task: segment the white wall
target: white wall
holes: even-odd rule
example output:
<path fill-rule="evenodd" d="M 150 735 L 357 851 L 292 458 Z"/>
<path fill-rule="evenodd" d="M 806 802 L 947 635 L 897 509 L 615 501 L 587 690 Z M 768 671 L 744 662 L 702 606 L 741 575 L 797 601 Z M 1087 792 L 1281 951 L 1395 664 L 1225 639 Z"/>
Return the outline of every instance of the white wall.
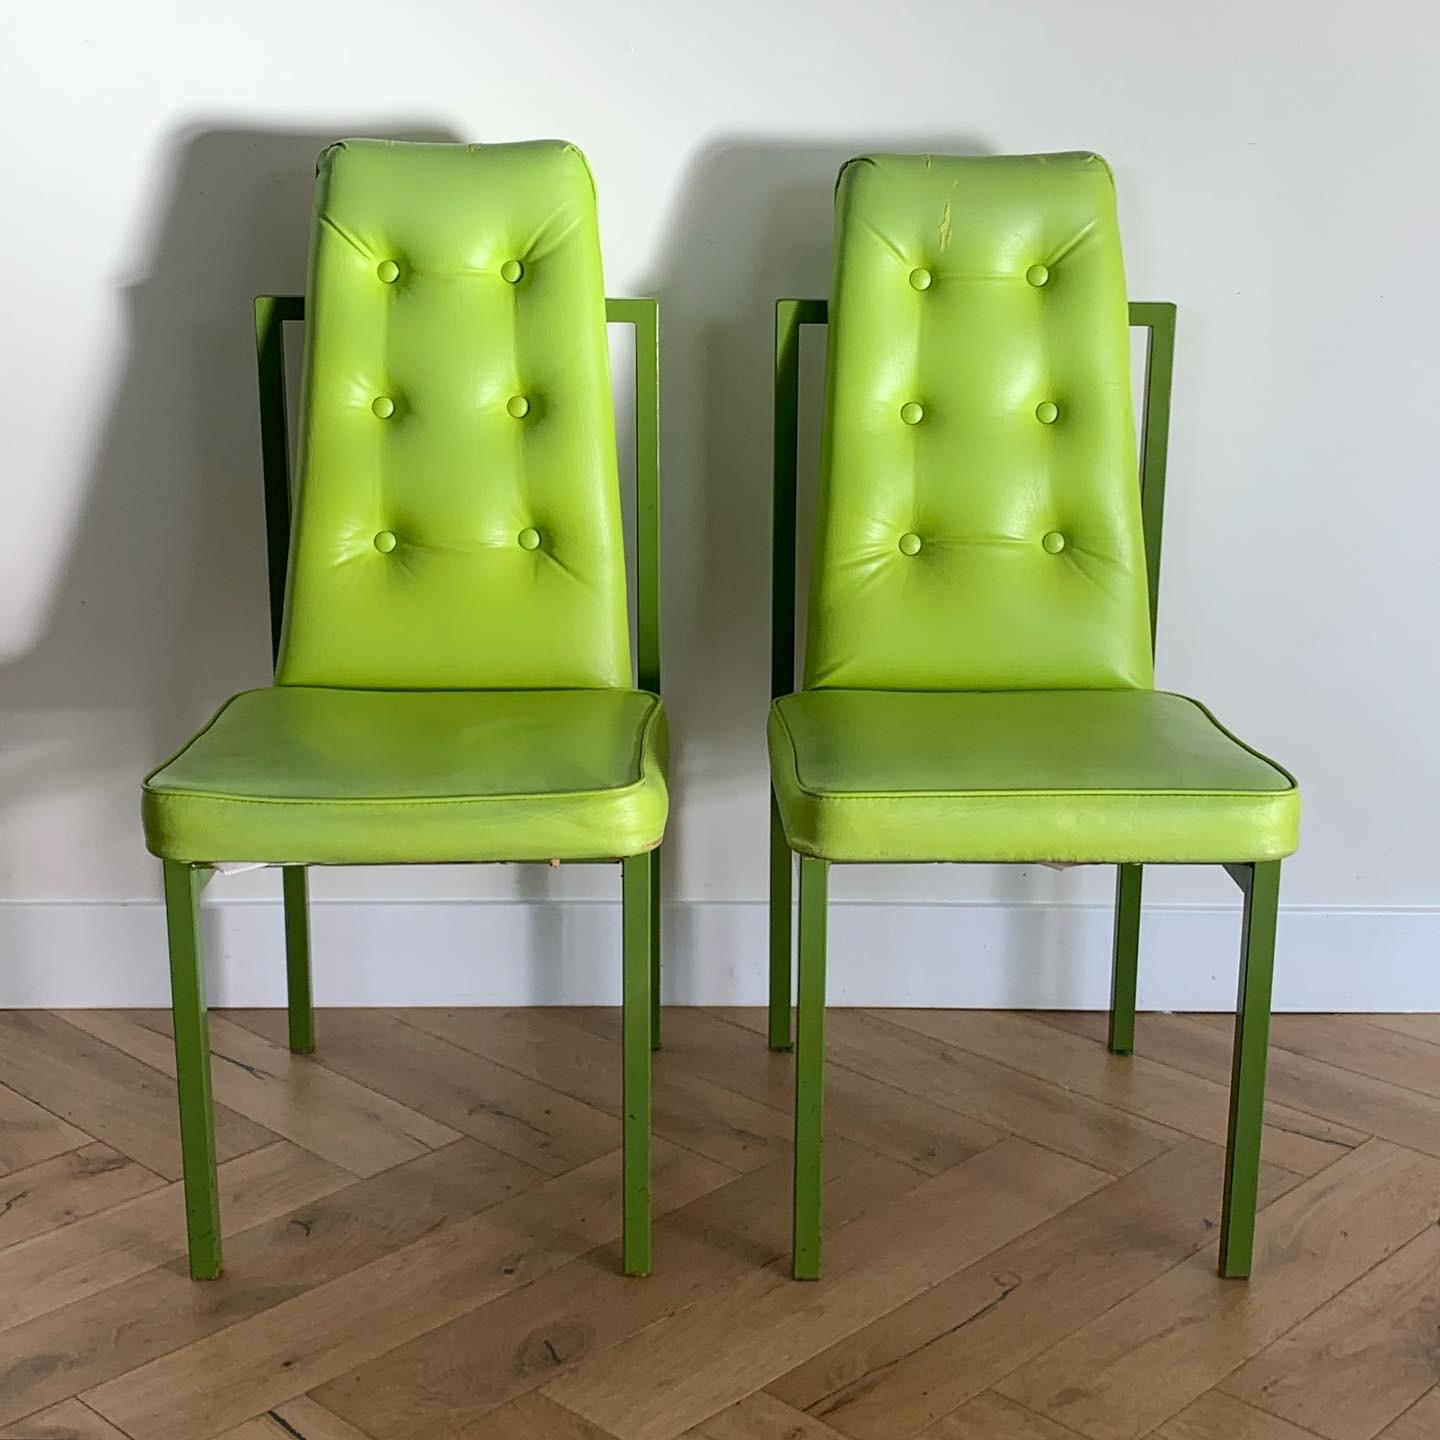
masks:
<path fill-rule="evenodd" d="M 1433 815 L 1440 779 L 1435 731 L 1440 507 L 1435 435 L 1437 356 L 1436 12 L 1418 0 L 1219 0 L 1183 6 L 1136 0 L 646 3 L 169 3 L 12 6 L 0 63 L 6 550 L 0 596 L 0 1001 L 135 997 L 160 983 L 155 866 L 142 849 L 137 781 L 229 692 L 267 679 L 268 648 L 249 297 L 302 287 L 313 155 L 331 138 L 358 133 L 488 141 L 558 134 L 584 147 L 598 176 L 610 292 L 658 294 L 664 323 L 666 685 L 677 755 L 668 883 L 679 992 L 757 992 L 765 863 L 770 314 L 775 295 L 825 292 L 833 173 L 847 155 L 868 148 L 980 152 L 1095 147 L 1116 168 L 1133 296 L 1177 300 L 1181 325 L 1159 643 L 1160 683 L 1204 697 L 1235 729 L 1300 775 L 1306 803 L 1302 852 L 1286 869 L 1281 998 L 1364 1001 L 1368 976 L 1387 975 L 1389 1003 L 1431 1004 L 1440 928 Z M 1020 908 L 1104 905 L 1109 873 L 920 868 L 837 871 L 834 893 L 928 940 L 906 973 L 909 999 L 1096 998 L 1043 978 L 1086 964 L 1079 941 L 1047 940 L 1041 966 Z M 608 870 L 326 872 L 314 885 L 321 898 L 395 901 L 612 896 Z M 510 979 L 495 994 L 544 994 L 527 949 L 502 939 L 516 912 L 408 904 L 385 913 L 463 929 Z M 1196 936 L 1232 898 L 1223 875 L 1176 869 L 1146 881 L 1168 934 Z M 1023 984 L 968 992 L 953 971 L 997 925 Z M 1151 1002 L 1195 997 L 1163 979 L 1189 942 L 1155 942 Z M 228 990 L 274 971 L 261 925 Z M 242 899 L 275 893 L 263 874 L 211 888 Z M 1234 973 L 1228 941 L 1212 967 L 1222 1000 Z M 321 956 L 322 994 L 352 994 Z M 372 931 L 360 924 L 345 946 L 354 963 Z M 444 999 L 449 981 L 432 977 L 413 992 Z"/>

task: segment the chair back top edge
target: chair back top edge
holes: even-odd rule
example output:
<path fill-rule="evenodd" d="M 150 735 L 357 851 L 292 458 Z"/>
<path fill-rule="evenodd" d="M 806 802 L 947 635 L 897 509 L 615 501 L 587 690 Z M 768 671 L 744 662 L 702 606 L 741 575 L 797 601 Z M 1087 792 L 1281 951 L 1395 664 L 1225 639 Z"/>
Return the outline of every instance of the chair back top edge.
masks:
<path fill-rule="evenodd" d="M 1111 172 L 1098 155 L 1076 154 L 970 157 L 877 154 L 849 161 L 838 178 L 820 483 L 805 666 L 806 686 L 908 689 L 1146 687 L 1153 684 L 1145 553 L 1131 395 L 1129 313 Z"/>
<path fill-rule="evenodd" d="M 367 688 L 620 688 L 631 683 L 624 551 L 595 188 L 587 163 L 575 146 L 556 140 L 480 146 L 347 139 L 325 150 L 318 164 L 311 238 L 295 491 L 277 682 Z"/>

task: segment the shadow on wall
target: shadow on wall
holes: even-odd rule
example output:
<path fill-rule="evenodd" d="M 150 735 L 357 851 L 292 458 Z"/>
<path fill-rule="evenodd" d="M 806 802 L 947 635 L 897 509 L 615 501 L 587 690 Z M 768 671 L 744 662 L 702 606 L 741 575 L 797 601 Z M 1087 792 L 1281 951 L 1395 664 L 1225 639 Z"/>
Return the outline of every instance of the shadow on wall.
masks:
<path fill-rule="evenodd" d="M 714 142 L 694 162 L 647 289 L 661 298 L 665 343 L 665 618 L 674 687 L 667 685 L 684 784 L 703 791 L 734 791 L 737 759 L 749 777 L 764 771 L 764 717 L 768 703 L 772 399 L 774 303 L 780 297 L 823 297 L 829 293 L 835 179 L 846 158 L 877 149 L 979 154 L 987 148 L 971 136 L 933 134 L 876 141 L 874 136 L 816 144 L 754 139 Z M 801 422 L 813 461 L 820 414 L 813 402 Z M 818 379 L 819 352 L 809 376 Z"/>
<path fill-rule="evenodd" d="M 982 155 L 994 148 L 974 135 L 935 133 L 878 139 L 873 135 L 822 142 L 745 138 L 715 140 L 693 160 L 655 262 L 632 289 L 661 301 L 664 691 L 671 722 L 672 781 L 681 804 L 673 810 L 665 844 L 664 890 L 673 895 L 679 873 L 688 899 L 767 893 L 768 791 L 765 721 L 769 703 L 774 303 L 780 298 L 829 295 L 836 176 L 847 158 L 877 151 Z M 715 977 L 686 973 L 687 958 L 696 954 L 693 913 L 677 907 L 665 915 L 666 1000 L 682 1002 L 716 990 Z M 807 348 L 806 405 L 802 407 L 802 467 L 801 550 L 807 551 L 818 449 L 821 348 Z M 1037 964 L 1049 967 L 1059 979 L 1075 974 L 1073 934 L 1055 933 L 1037 950 L 1033 928 L 1016 929 L 1004 959 L 1033 983 Z M 554 906 L 535 913 L 535 955 L 585 954 L 584 938 L 565 927 L 588 922 L 584 913 Z M 1005 866 L 996 869 L 993 899 L 1042 899 L 1058 885 L 1053 874 L 1031 867 Z M 542 1004 L 561 998 L 579 977 L 537 963 L 533 1000 Z M 539 899 L 549 877 L 529 867 L 519 872 L 517 894 Z M 764 954 L 735 954 L 738 977 L 764 966 Z M 615 190 L 597 175 L 603 219 Z M 836 873 L 837 899 L 854 866 Z M 763 922 L 747 932 L 764 945 Z M 956 953 L 963 955 L 967 937 L 955 934 Z"/>
<path fill-rule="evenodd" d="M 102 421 L 62 572 L 53 581 L 48 619 L 31 648 L 0 669 L 9 710 L 32 712 L 36 733 L 51 715 L 64 714 L 91 728 L 65 743 L 39 733 L 11 755 L 4 788 L 11 799 L 101 787 L 118 808 L 111 833 L 138 832 L 138 782 L 143 769 L 176 747 L 217 698 L 269 679 L 267 597 L 251 304 L 256 293 L 304 287 L 314 167 L 317 154 L 339 134 L 377 133 L 417 139 L 451 139 L 445 131 L 391 120 L 353 122 L 311 131 L 189 128 L 174 136 L 148 257 L 135 265 L 139 278 L 122 290 L 124 345 L 114 392 Z M 134 768 L 120 797 L 115 773 L 128 759 Z"/>
<path fill-rule="evenodd" d="M 774 303 L 780 296 L 823 297 L 829 293 L 835 178 L 846 158 L 875 149 L 980 155 L 990 148 L 972 136 L 932 134 L 807 144 L 752 140 L 715 142 L 695 160 L 658 261 L 640 288 L 661 298 L 665 353 L 665 615 L 668 664 L 667 703 L 675 711 L 673 730 L 685 783 L 702 791 L 733 792 L 739 758 L 749 779 L 764 771 L 763 719 L 768 701 L 772 402 Z M 808 446 L 813 470 L 819 431 L 818 383 L 812 383 L 802 421 L 802 471 Z M 818 349 L 806 354 L 809 382 L 818 382 L 823 357 Z M 809 538 L 802 520 L 802 550 Z"/>
<path fill-rule="evenodd" d="M 269 680 L 270 665 L 251 301 L 258 292 L 303 290 L 315 156 L 339 136 L 362 134 L 414 140 L 467 140 L 434 126 L 364 118 L 304 131 L 192 127 L 173 137 L 168 178 L 143 276 L 124 291 L 126 352 L 97 443 L 81 513 L 45 627 L 33 647 L 0 670 L 12 711 L 30 712 L 36 731 L 57 711 L 123 729 L 109 747 L 66 741 L 21 746 L 3 783 L 10 798 L 102 788 L 115 806 L 112 833 L 137 833 L 140 769 L 170 753 L 220 697 Z M 712 142 L 694 159 L 654 265 L 633 291 L 661 298 L 664 341 L 664 541 L 666 685 L 681 805 L 667 845 L 666 890 L 690 856 L 683 888 L 690 898 L 765 893 L 765 723 L 769 676 L 770 452 L 774 299 L 828 293 L 835 175 L 847 157 L 876 149 L 978 154 L 990 148 L 972 135 L 929 134 L 820 143 L 747 138 Z M 549 872 L 515 871 L 518 899 L 555 893 Z M 564 993 L 565 977 L 537 966 L 537 1000 Z M 535 952 L 568 953 L 554 931 L 533 937 Z M 1004 890 L 1034 894 L 1020 871 L 1008 870 Z M 602 212 L 617 188 L 598 175 Z M 812 397 L 805 424 L 813 437 L 820 418 Z M 541 928 L 569 923 L 558 911 Z"/>
<path fill-rule="evenodd" d="M 860 135 L 823 142 L 744 138 L 716 140 L 694 159 L 657 260 L 639 289 L 661 298 L 664 341 L 664 599 L 667 707 L 670 711 L 675 790 L 685 798 L 667 836 L 667 885 L 688 857 L 685 891 L 689 897 L 763 895 L 767 888 L 768 778 L 764 725 L 769 700 L 770 630 L 771 459 L 774 305 L 778 297 L 826 297 L 830 289 L 835 180 L 843 163 L 854 155 L 883 151 L 981 155 L 995 148 L 978 135 L 952 132 L 893 136 Z M 818 341 L 805 350 L 801 450 L 801 608 L 817 465 L 823 349 Z M 1033 928 L 1017 926 L 1003 959 L 1033 983 L 1037 965 L 1052 970 L 1059 989 L 1075 970 L 1074 934 L 1056 932 L 1037 948 Z M 997 866 L 989 892 L 992 901 L 1043 900 L 1061 888 L 1060 877 L 1036 867 Z M 687 953 L 683 911 L 667 925 L 668 951 L 681 966 Z M 679 973 L 666 982 L 667 999 L 704 987 L 705 979 Z M 927 890 L 944 874 L 961 883 L 957 867 L 928 868 Z M 839 868 L 834 895 L 842 899 L 853 867 Z M 735 956 L 742 975 L 763 963 L 763 957 Z M 963 925 L 955 936 L 956 959 L 964 956 Z M 874 888 L 874 866 L 863 882 Z"/>

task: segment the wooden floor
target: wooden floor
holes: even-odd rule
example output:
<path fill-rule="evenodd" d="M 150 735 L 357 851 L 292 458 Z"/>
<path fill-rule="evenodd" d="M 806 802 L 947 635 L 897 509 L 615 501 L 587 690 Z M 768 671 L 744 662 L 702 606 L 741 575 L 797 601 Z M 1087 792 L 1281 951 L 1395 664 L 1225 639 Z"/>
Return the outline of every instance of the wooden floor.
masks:
<path fill-rule="evenodd" d="M 669 1440 L 992 1440 L 1307 1440 L 1436 1440 L 1440 1435 L 1440 1017 L 1276 1017 L 1254 1280 L 1222 1283 L 1214 1273 L 1231 1036 L 1223 1017 L 1142 1016 L 1134 1059 L 1107 1056 L 1101 1015 L 831 1011 L 824 1280 L 798 1285 L 787 1277 L 791 1058 L 766 1052 L 758 1012 L 671 1009 L 656 1063 L 656 1273 L 646 1281 L 618 1275 L 618 1017 L 614 1011 L 320 1011 L 318 1059 L 292 1059 L 277 1011 L 211 1015 L 227 1260 L 224 1279 L 201 1286 L 187 1280 L 168 1017 L 160 1012 L 0 1012 L 0 1436 L 10 1440 Z"/>

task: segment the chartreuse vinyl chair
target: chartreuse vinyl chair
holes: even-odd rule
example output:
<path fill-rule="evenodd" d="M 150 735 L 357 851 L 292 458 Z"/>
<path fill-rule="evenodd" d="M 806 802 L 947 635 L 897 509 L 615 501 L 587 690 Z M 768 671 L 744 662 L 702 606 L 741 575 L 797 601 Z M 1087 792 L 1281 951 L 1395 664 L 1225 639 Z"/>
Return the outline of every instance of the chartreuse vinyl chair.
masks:
<path fill-rule="evenodd" d="M 824 301 L 780 301 L 777 329 L 774 703 L 767 728 L 773 785 L 770 1044 L 790 1045 L 792 851 L 800 855 L 794 1275 L 818 1277 L 828 867 L 839 862 L 1077 862 L 1118 866 L 1110 1050 L 1128 1054 L 1133 1043 L 1142 864 L 1222 863 L 1245 895 L 1219 1265 L 1223 1276 L 1246 1276 L 1251 1266 L 1280 860 L 1297 847 L 1299 799 L 1293 778 L 1230 735 L 1200 703 L 1153 688 L 1152 655 L 1174 316 L 1172 305 L 1129 306 L 1129 318 L 1151 329 L 1143 459 L 1138 464 L 1132 411 L 1127 303 L 1111 173 L 1094 154 L 977 158 L 879 155 L 850 161 L 839 176 L 820 487 L 802 689 L 794 690 L 795 468 L 799 326 L 827 320 Z"/>
<path fill-rule="evenodd" d="M 658 375 L 655 301 L 609 301 L 609 319 L 636 325 L 638 684 L 632 668 L 618 471 L 594 185 L 581 152 L 560 142 L 473 146 L 348 140 L 327 150 L 319 162 L 307 299 L 263 297 L 257 307 L 276 683 L 235 696 L 185 748 L 143 782 L 143 819 L 148 846 L 164 863 L 191 1275 L 214 1278 L 222 1265 L 204 983 L 197 933 L 198 894 L 215 864 L 258 861 L 282 866 L 292 1050 L 313 1049 L 306 866 L 519 861 L 620 861 L 623 899 L 623 1268 L 634 1275 L 650 1269 L 650 1049 L 658 1040 L 658 854 L 667 816 L 666 721 L 658 695 Z M 308 309 L 297 470 L 290 502 L 281 324 Z"/>

